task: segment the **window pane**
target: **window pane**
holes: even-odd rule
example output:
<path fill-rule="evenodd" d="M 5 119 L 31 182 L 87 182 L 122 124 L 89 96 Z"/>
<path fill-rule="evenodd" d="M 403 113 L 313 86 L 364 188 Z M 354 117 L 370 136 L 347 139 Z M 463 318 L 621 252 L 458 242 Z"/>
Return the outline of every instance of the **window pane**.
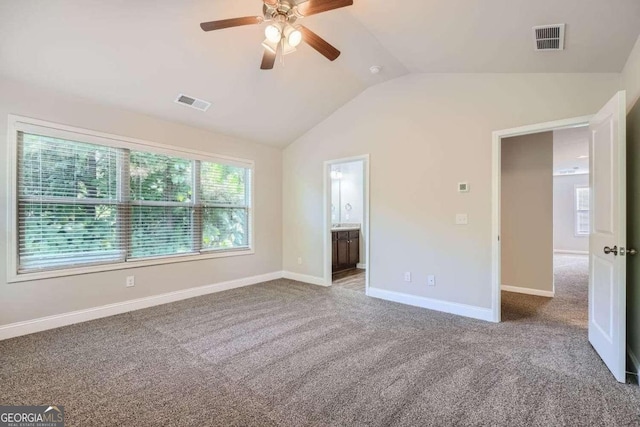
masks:
<path fill-rule="evenodd" d="M 248 247 L 248 213 L 247 209 L 239 208 L 204 208 L 203 213 L 203 238 L 202 245 L 203 249 L 218 249 L 244 247 Z"/>
<path fill-rule="evenodd" d="M 198 253 L 202 250 L 219 250 L 249 247 L 251 169 L 209 162 L 201 162 L 168 155 L 118 148 L 18 132 L 17 192 L 18 210 L 18 272 L 23 273 L 36 270 L 70 267 L 95 263 L 124 262 L 129 259 Z"/>
<path fill-rule="evenodd" d="M 131 257 L 135 258 L 188 253 L 193 252 L 192 217 L 192 207 L 182 207 L 132 206 L 132 222 Z"/>
<path fill-rule="evenodd" d="M 20 205 L 19 234 L 19 270 L 54 267 L 109 261 L 113 260 L 122 260 L 124 256 L 118 237 L 117 223 L 118 213 L 116 205 L 87 205 L 36 203 L 28 203 Z"/>
<path fill-rule="evenodd" d="M 589 234 L 590 230 L 589 229 L 589 211 L 581 211 L 577 212 L 576 219 L 576 233 L 581 235 L 584 234 Z"/>
<path fill-rule="evenodd" d="M 122 150 L 107 147 L 28 134 L 19 134 L 23 141 L 20 148 L 19 171 L 19 195 L 23 197 L 59 197 L 85 199 L 92 198 L 117 200 L 117 192 L 118 159 L 122 154 Z"/>
<path fill-rule="evenodd" d="M 248 179 L 250 170 L 239 167 L 208 162 L 201 162 L 201 180 L 200 199 L 203 204 L 224 204 L 240 206 L 246 206 L 248 198 Z"/>
<path fill-rule="evenodd" d="M 584 210 L 588 210 L 590 209 L 589 204 L 589 188 L 576 188 L 576 204 L 577 210 L 581 211 Z"/>
<path fill-rule="evenodd" d="M 158 201 L 191 203 L 193 192 L 192 161 L 185 159 L 158 154 L 144 152 L 130 151 L 130 196 L 133 201 Z"/>

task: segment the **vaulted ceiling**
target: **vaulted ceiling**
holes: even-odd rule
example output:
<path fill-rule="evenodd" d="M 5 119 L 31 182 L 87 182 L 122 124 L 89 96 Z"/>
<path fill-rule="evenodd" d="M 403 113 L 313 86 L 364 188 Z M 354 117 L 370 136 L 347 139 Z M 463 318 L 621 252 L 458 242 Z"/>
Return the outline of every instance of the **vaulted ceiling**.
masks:
<path fill-rule="evenodd" d="M 105 103 L 263 143 L 284 147 L 369 86 L 413 72 L 429 73 L 436 72 L 620 72 L 640 32 L 640 0 L 447 0 L 406 0 L 400 1 L 354 0 L 355 6 L 305 18 L 303 23 L 342 51 L 342 55 L 332 63 L 304 44 L 271 71 L 260 71 L 264 26 L 248 26 L 206 33 L 199 28 L 199 22 L 260 14 L 261 0 L 16 0 L 0 1 L 0 74 Z M 567 23 L 566 50 L 561 52 L 534 52 L 531 27 L 535 25 Z M 172 103 L 179 92 L 211 101 L 212 107 L 205 113 Z M 373 65 L 383 66 L 382 72 L 373 76 L 368 69 Z"/>

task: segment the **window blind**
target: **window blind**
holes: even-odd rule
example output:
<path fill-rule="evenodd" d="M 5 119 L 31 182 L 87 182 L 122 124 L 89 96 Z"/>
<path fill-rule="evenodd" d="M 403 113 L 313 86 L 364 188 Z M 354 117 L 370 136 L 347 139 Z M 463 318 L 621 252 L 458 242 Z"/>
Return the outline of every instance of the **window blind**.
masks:
<path fill-rule="evenodd" d="M 215 250 L 248 247 L 250 216 L 249 207 L 250 196 L 249 185 L 251 181 L 251 170 L 247 168 L 210 162 L 201 162 L 200 166 L 199 219 L 202 235 L 202 250 Z"/>
<path fill-rule="evenodd" d="M 123 159 L 123 150 L 100 146 L 63 140 L 18 132 L 18 245 L 19 271 L 85 264 L 120 261 L 124 260 L 123 239 L 119 224 L 121 214 L 118 185 L 118 177 Z"/>
<path fill-rule="evenodd" d="M 94 144 L 21 132 L 17 134 L 18 149 L 17 214 L 18 238 L 18 273 L 73 267 L 81 265 L 123 262 L 160 257 L 178 256 L 213 251 L 235 250 L 250 247 L 251 167 L 185 158 L 162 153 Z"/>
<path fill-rule="evenodd" d="M 176 157 L 132 150 L 130 154 L 129 165 L 130 182 L 129 195 L 131 202 L 130 216 L 131 234 L 129 257 L 133 259 L 138 258 L 193 253 L 199 249 L 193 243 L 194 226 L 193 221 L 193 161 Z"/>

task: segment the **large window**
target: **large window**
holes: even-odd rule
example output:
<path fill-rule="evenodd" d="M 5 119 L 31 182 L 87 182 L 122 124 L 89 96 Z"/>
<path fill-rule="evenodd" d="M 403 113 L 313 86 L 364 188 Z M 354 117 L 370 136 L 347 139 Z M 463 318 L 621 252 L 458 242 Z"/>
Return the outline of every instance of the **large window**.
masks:
<path fill-rule="evenodd" d="M 588 236 L 590 233 L 590 198 L 589 187 L 579 186 L 575 188 L 575 234 L 578 236 Z"/>
<path fill-rule="evenodd" d="M 53 270 L 57 271 L 93 265 L 116 265 L 181 256 L 219 256 L 224 253 L 250 251 L 251 183 L 252 163 L 245 161 L 228 160 L 164 148 L 156 150 L 116 141 L 109 145 L 109 139 L 87 138 L 82 134 L 48 132 L 30 129 L 16 130 L 17 162 L 15 236 L 15 272 L 19 275 Z"/>

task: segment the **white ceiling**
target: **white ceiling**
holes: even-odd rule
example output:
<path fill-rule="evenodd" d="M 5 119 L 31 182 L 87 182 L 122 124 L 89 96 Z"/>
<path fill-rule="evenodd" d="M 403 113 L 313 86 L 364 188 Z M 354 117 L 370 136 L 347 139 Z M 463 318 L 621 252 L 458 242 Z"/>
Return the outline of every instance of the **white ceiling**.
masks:
<path fill-rule="evenodd" d="M 589 173 L 589 128 L 585 126 L 581 127 L 558 130 L 553 131 L 553 165 L 554 174 L 560 174 L 566 171 L 574 171 L 574 173 Z"/>
<path fill-rule="evenodd" d="M 355 0 L 355 6 L 305 18 L 304 24 L 341 50 L 343 55 L 332 63 L 304 44 L 271 72 L 258 70 L 262 54 L 263 26 L 242 27 L 207 33 L 200 30 L 199 22 L 260 14 L 261 0 L 19 0 L 1 0 L 0 5 L 0 74 L 106 103 L 262 143 L 284 147 L 369 86 L 413 72 L 620 72 L 640 32 L 640 0 L 447 0 L 405 0 L 401 1 Z M 567 51 L 534 53 L 531 29 L 533 25 L 567 23 Z M 172 103 L 179 92 L 213 102 L 206 114 Z M 383 72 L 375 76 L 368 73 L 370 65 L 383 65 Z"/>
<path fill-rule="evenodd" d="M 361 1 L 357 3 L 352 12 L 411 72 L 431 73 L 436 72 L 474 73 L 497 72 L 621 72 L 640 32 L 640 0 L 405 0 L 401 2 L 377 0 Z M 566 23 L 566 50 L 559 52 L 535 52 L 534 48 L 532 26 Z"/>

